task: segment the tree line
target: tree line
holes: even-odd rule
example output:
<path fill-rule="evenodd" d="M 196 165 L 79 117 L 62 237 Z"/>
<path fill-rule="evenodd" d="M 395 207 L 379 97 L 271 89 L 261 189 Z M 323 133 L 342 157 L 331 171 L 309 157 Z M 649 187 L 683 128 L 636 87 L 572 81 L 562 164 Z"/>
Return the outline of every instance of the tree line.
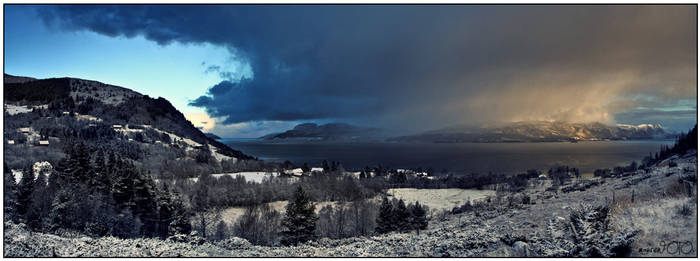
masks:
<path fill-rule="evenodd" d="M 190 214 L 179 194 L 165 186 L 158 187 L 148 174 L 137 168 L 130 162 L 113 153 L 98 149 L 91 148 L 82 143 L 77 143 L 66 152 L 67 157 L 59 162 L 55 170 L 51 171 L 40 170 L 35 177 L 31 169 L 25 167 L 19 184 L 15 184 L 9 169 L 5 168 L 4 192 L 5 216 L 13 221 L 25 223 L 31 230 L 57 233 L 72 231 L 98 236 L 110 235 L 125 238 L 146 236 L 163 238 L 179 233 L 188 233 L 192 230 L 189 220 Z"/>

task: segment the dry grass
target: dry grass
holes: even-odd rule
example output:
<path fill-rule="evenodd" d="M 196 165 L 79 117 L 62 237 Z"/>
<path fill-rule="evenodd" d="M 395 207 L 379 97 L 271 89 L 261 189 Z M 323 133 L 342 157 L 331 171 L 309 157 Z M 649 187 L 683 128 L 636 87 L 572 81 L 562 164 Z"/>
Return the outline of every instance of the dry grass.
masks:
<path fill-rule="evenodd" d="M 495 191 L 489 190 L 452 189 L 425 189 L 403 188 L 398 189 L 391 189 L 387 192 L 395 198 L 403 199 L 406 203 L 413 203 L 417 201 L 421 204 L 429 207 L 429 209 L 444 210 L 452 210 L 452 208 L 460 206 L 465 203 L 468 199 L 472 201 L 481 199 L 495 195 Z"/>
<path fill-rule="evenodd" d="M 662 197 L 651 200 L 632 202 L 624 199 L 615 204 L 613 216 L 613 225 L 616 230 L 637 229 L 641 231 L 633 245 L 633 256 L 697 256 L 697 237 L 696 233 L 697 229 L 697 198 L 679 197 Z M 675 241 L 684 243 L 690 241 L 693 245 L 693 251 L 690 253 L 675 253 L 670 249 L 662 253 L 640 253 L 639 250 L 643 248 L 645 249 L 660 248 L 663 252 L 663 245 Z"/>
<path fill-rule="evenodd" d="M 675 197 L 683 196 L 687 194 L 686 187 L 676 179 L 668 179 L 665 181 L 664 188 L 664 193 L 666 196 Z"/>

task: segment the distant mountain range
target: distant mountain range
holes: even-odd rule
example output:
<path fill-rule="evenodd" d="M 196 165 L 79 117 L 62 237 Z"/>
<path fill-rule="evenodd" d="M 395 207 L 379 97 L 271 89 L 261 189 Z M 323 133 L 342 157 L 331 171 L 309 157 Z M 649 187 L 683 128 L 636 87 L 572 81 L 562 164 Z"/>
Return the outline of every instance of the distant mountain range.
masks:
<path fill-rule="evenodd" d="M 308 142 L 323 141 L 373 141 L 406 142 L 452 143 L 481 142 L 569 142 L 607 140 L 633 140 L 667 138 L 673 136 L 666 132 L 663 127 L 657 124 L 649 124 L 633 125 L 619 124 L 612 126 L 599 123 L 575 123 L 539 121 L 535 122 L 520 122 L 488 127 L 473 127 L 459 126 L 440 129 L 412 135 L 387 138 L 380 129 L 355 126 L 343 123 L 332 123 L 321 125 L 310 123 L 300 124 L 290 130 L 280 133 L 265 135 L 261 139 L 271 141 Z"/>
<path fill-rule="evenodd" d="M 356 126 L 344 123 L 331 123 L 320 125 L 313 123 L 304 123 L 296 126 L 292 129 L 281 133 L 273 133 L 259 138 L 270 141 L 354 141 L 352 140 L 359 141 L 375 140 L 380 134 L 380 130 L 376 128 L 368 128 Z"/>
<path fill-rule="evenodd" d="M 599 123 L 577 123 L 539 121 L 535 122 L 520 122 L 494 127 L 453 127 L 425 132 L 420 134 L 390 138 L 388 141 L 399 142 L 421 142 L 444 143 L 479 142 L 559 142 L 568 141 L 572 142 L 581 141 L 616 140 L 632 140 L 665 138 L 669 136 L 661 125 L 655 124 L 649 124 L 633 125 L 619 124 L 612 126 Z"/>

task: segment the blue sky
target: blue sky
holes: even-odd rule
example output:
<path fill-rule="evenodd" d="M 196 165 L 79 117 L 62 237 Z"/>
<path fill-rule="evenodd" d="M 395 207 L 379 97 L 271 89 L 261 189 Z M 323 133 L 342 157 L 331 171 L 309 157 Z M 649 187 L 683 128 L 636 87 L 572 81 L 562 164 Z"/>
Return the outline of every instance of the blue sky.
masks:
<path fill-rule="evenodd" d="M 161 96 L 167 99 L 196 125 L 224 137 L 256 137 L 290 128 L 301 122 L 323 123 L 337 121 L 385 129 L 398 135 L 408 134 L 455 125 L 474 125 L 518 121 L 551 120 L 634 124 L 659 123 L 675 131 L 686 130 L 695 124 L 697 115 L 696 44 L 696 8 L 692 6 L 364 6 L 336 6 L 178 5 L 18 6 L 5 5 L 5 73 L 39 78 L 58 77 L 77 77 L 125 87 L 153 97 Z"/>
<path fill-rule="evenodd" d="M 204 44 L 173 44 L 162 46 L 141 37 L 128 38 L 124 37 L 110 37 L 87 31 L 70 31 L 48 28 L 33 14 L 33 10 L 20 6 L 6 6 L 5 43 L 5 73 L 39 78 L 62 77 L 74 77 L 95 80 L 128 88 L 155 97 L 160 96 L 166 98 L 184 113 L 204 112 L 203 109 L 187 106 L 188 101 L 197 98 L 211 86 L 222 80 L 218 75 L 205 72 L 207 65 L 234 66 L 230 61 L 230 54 L 225 48 Z"/>

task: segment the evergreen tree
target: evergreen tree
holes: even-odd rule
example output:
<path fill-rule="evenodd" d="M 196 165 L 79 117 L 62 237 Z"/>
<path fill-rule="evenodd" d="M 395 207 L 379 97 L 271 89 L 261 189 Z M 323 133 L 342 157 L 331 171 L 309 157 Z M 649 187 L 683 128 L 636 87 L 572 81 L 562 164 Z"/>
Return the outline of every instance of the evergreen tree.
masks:
<path fill-rule="evenodd" d="M 211 203 L 209 196 L 209 188 L 208 184 L 212 178 L 210 174 L 206 173 L 202 173 L 198 178 L 197 182 L 195 185 L 195 192 L 190 201 L 192 206 L 193 211 L 196 213 L 199 225 L 199 229 L 202 235 L 202 237 L 206 237 L 207 217 L 207 213 L 210 209 Z"/>
<path fill-rule="evenodd" d="M 88 235 L 97 236 L 105 236 L 110 233 L 115 224 L 115 218 L 117 215 L 112 197 L 108 195 L 96 194 L 90 194 L 90 200 L 92 203 L 92 210 L 90 214 L 90 218 L 85 225 L 85 231 Z"/>
<path fill-rule="evenodd" d="M 330 170 L 330 168 L 328 164 L 327 160 L 323 160 L 322 165 L 323 171 L 324 173 L 328 173 Z"/>
<path fill-rule="evenodd" d="M 86 145 L 82 143 L 78 143 L 73 147 L 68 156 L 67 168 L 63 170 L 71 184 L 86 183 L 93 177 L 92 172 L 90 161 L 90 157 L 89 150 Z"/>
<path fill-rule="evenodd" d="M 420 234 L 420 230 L 426 229 L 428 224 L 428 221 L 426 217 L 426 212 L 424 208 L 420 204 L 417 200 L 415 204 L 415 205 L 412 206 L 411 211 L 411 225 L 418 235 Z"/>
<path fill-rule="evenodd" d="M 228 229 L 224 221 L 219 221 L 216 227 L 215 233 L 214 236 L 214 240 L 223 240 L 227 238 L 228 230 Z"/>
<path fill-rule="evenodd" d="M 49 213 L 51 205 L 51 198 L 47 190 L 47 173 L 44 171 L 40 171 L 37 178 L 34 183 L 33 190 L 30 196 L 30 203 L 29 208 L 27 211 L 27 225 L 32 229 L 37 230 L 41 229 L 48 218 Z"/>
<path fill-rule="evenodd" d="M 171 206 L 172 210 L 172 217 L 168 220 L 170 220 L 168 227 L 168 235 L 173 236 L 171 235 L 182 234 L 186 235 L 191 232 L 192 228 L 190 221 L 191 214 L 185 206 L 183 202 L 178 193 L 173 193 L 172 196 Z"/>
<path fill-rule="evenodd" d="M 27 213 L 30 207 L 31 201 L 31 195 L 34 190 L 34 186 L 35 180 L 31 168 L 25 167 L 22 171 L 22 177 L 19 183 L 17 197 L 17 210 L 18 214 L 23 220 L 27 221 Z"/>
<path fill-rule="evenodd" d="M 4 177 L 3 182 L 3 197 L 4 215 L 6 220 L 15 220 L 16 216 L 17 192 L 17 185 L 15 181 L 14 177 L 11 171 L 8 167 L 7 162 L 4 162 L 4 169 L 3 173 Z"/>
<path fill-rule="evenodd" d="M 106 195 L 111 192 L 111 181 L 110 172 L 106 163 L 104 154 L 103 150 L 99 149 L 95 157 L 94 168 L 94 173 L 95 177 L 92 179 L 94 184 L 91 184 L 91 188 L 93 188 L 93 190 Z"/>
<path fill-rule="evenodd" d="M 403 232 L 408 231 L 411 229 L 411 225 L 409 221 L 411 214 L 407 208 L 403 200 L 401 199 L 400 199 L 397 204 L 392 214 L 393 214 L 393 220 L 397 230 Z"/>
<path fill-rule="evenodd" d="M 389 201 L 387 197 L 383 197 L 377 218 L 376 222 L 377 226 L 375 231 L 381 234 L 390 232 L 395 229 L 394 225 L 393 216 L 393 205 Z"/>
<path fill-rule="evenodd" d="M 73 216 L 76 211 L 77 207 L 77 203 L 73 196 L 73 192 L 67 189 L 59 189 L 56 194 L 52 202 L 51 209 L 49 216 L 50 224 L 50 229 L 54 230 L 61 228 L 71 228 L 75 227 L 74 222 L 77 217 Z"/>
<path fill-rule="evenodd" d="M 138 236 L 141 229 L 141 222 L 139 218 L 133 215 L 131 211 L 128 208 L 123 210 L 120 214 L 115 217 L 115 221 L 111 231 L 112 235 L 122 238 L 132 238 Z"/>
<path fill-rule="evenodd" d="M 316 222 L 318 218 L 315 213 L 315 205 L 310 197 L 301 186 L 298 186 L 294 193 L 293 197 L 287 205 L 285 217 L 282 222 L 282 225 L 284 229 L 282 233 L 283 237 L 281 242 L 286 245 L 295 245 L 314 239 Z"/>
<path fill-rule="evenodd" d="M 134 215 L 140 218 L 142 222 L 142 231 L 145 236 L 152 237 L 156 235 L 156 228 L 158 220 L 157 216 L 158 214 L 158 205 L 156 201 L 156 197 L 155 186 L 152 179 L 142 173 L 137 173 L 134 182 L 133 193 L 134 193 L 132 210 Z"/>

